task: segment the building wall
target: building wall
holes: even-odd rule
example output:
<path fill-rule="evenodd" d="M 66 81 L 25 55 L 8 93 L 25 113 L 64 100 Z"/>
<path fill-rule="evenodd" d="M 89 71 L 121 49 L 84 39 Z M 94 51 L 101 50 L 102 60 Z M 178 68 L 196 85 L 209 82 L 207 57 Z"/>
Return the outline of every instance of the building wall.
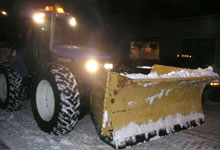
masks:
<path fill-rule="evenodd" d="M 200 17 L 202 18 L 187 19 L 175 20 L 171 20 L 154 22 L 150 22 L 137 26 L 136 33 L 137 34 L 141 34 L 148 37 L 172 37 L 191 36 L 189 37 L 196 36 L 210 36 L 215 35 L 220 33 L 220 17 L 208 17 L 210 18 L 204 17 Z"/>
<path fill-rule="evenodd" d="M 170 62 L 175 55 L 176 57 L 176 52 L 178 51 L 179 47 L 179 40 L 176 38 L 163 38 L 161 39 L 160 40 L 160 58 L 159 62 L 162 64 L 171 65 L 172 62 Z"/>
<path fill-rule="evenodd" d="M 134 38 L 141 39 L 159 39 L 160 41 L 160 62 L 162 63 L 166 61 L 171 55 L 176 55 L 176 54 L 180 48 L 180 39 L 185 38 L 214 38 L 216 39 L 215 48 L 215 64 L 219 69 L 220 67 L 220 16 L 213 16 L 211 17 L 206 17 L 192 18 L 175 20 L 171 20 L 152 22 L 148 22 L 141 25 L 137 25 L 127 29 L 127 33 L 132 33 L 133 37 L 131 38 L 136 39 Z"/>

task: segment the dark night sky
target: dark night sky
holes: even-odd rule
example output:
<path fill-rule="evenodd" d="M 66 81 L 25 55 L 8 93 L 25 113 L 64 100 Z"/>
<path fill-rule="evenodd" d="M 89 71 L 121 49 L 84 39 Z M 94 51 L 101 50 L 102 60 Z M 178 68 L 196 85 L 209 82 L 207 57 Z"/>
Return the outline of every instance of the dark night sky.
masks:
<path fill-rule="evenodd" d="M 74 0 L 57 0 L 64 8 L 66 12 L 69 12 L 77 18 L 83 25 L 87 24 L 91 27 L 97 28 L 106 26 L 105 22 L 117 24 L 120 19 L 112 20 L 108 18 L 116 18 L 122 14 L 126 16 L 124 21 L 126 25 L 131 23 L 138 24 L 148 21 L 160 20 L 169 19 L 184 18 L 201 16 L 216 15 L 220 15 L 220 11 L 219 7 L 220 1 L 208 0 L 135 0 Z M 53 0 L 0 0 L 0 10 L 5 10 L 9 12 L 9 16 L 19 15 L 19 12 L 23 10 L 27 11 L 28 10 L 43 8 L 47 5 L 52 5 Z"/>
<path fill-rule="evenodd" d="M 101 16 L 111 15 L 112 13 L 123 12 L 128 12 L 138 14 L 146 17 L 150 19 L 167 19 L 178 18 L 189 17 L 200 16 L 213 15 L 220 14 L 219 6 L 220 2 L 211 0 L 135 0 L 78 0 L 57 0 L 60 4 L 64 6 L 68 11 L 80 16 L 90 18 L 90 17 L 98 19 Z M 51 4 L 51 0 L 0 0 L 0 9 L 4 9 L 14 12 L 12 13 L 17 13 L 18 9 L 22 9 L 42 7 L 48 4 Z"/>
<path fill-rule="evenodd" d="M 220 15 L 220 11 L 219 7 L 220 1 L 210 0 L 57 0 L 64 8 L 66 12 L 69 12 L 77 18 L 81 23 L 80 28 L 84 25 L 86 26 L 85 29 L 86 37 L 88 32 L 92 32 L 96 33 L 100 32 L 103 37 L 108 37 L 111 33 L 113 37 L 119 37 L 114 35 L 114 33 L 118 34 L 121 29 L 118 25 L 121 20 L 123 19 L 125 25 L 131 25 L 131 23 L 137 24 L 142 23 L 149 21 L 171 19 L 184 18 L 202 16 L 216 15 Z M 52 0 L 0 0 L 0 10 L 4 9 L 8 11 L 10 16 L 14 19 L 14 15 L 18 15 L 20 10 L 36 9 L 43 8 L 47 5 L 52 5 Z M 120 18 L 120 15 L 125 16 Z M 115 32 L 112 32 L 114 28 Z M 115 39 L 116 42 L 119 39 Z M 112 23 L 114 25 L 111 27 Z M 111 31 L 110 28 L 113 28 Z M 115 18 L 119 18 L 118 20 Z"/>
<path fill-rule="evenodd" d="M 194 16 L 219 14 L 220 13 L 219 9 L 219 5 L 220 3 L 215 1 L 209 0 L 138 0 L 136 1 L 132 0 L 128 1 L 124 0 L 102 0 L 103 6 L 105 7 L 104 10 L 108 10 L 109 12 L 120 11 L 128 11 L 147 15 L 152 17 L 153 18 L 170 18 L 187 17 Z"/>

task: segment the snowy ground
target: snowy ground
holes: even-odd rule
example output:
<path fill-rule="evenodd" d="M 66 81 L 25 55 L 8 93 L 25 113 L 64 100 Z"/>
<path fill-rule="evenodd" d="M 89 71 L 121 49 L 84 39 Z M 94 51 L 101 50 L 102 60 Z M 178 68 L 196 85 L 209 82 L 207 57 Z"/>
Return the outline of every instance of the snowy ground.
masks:
<path fill-rule="evenodd" d="M 67 135 L 62 137 L 58 137 L 54 135 L 50 135 L 41 131 L 37 126 L 33 118 L 29 101 L 25 101 L 24 106 L 21 111 L 11 113 L 0 109 L 0 150 L 6 149 L 19 150 L 85 150 L 112 150 L 113 148 L 101 141 L 98 136 L 89 116 L 88 115 L 78 123 L 73 131 Z M 208 103 L 204 109 L 206 117 L 207 123 L 199 127 L 172 135 L 167 136 L 160 139 L 155 140 L 142 144 L 137 145 L 127 149 L 135 150 L 152 149 L 165 149 L 174 150 L 190 149 L 194 150 L 201 149 L 210 149 L 208 150 L 216 149 L 220 150 L 220 104 Z"/>

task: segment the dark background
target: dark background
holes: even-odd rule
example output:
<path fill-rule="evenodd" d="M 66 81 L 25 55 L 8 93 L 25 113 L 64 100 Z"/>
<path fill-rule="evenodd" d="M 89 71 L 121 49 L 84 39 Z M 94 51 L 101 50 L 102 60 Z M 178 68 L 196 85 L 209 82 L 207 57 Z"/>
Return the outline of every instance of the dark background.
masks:
<path fill-rule="evenodd" d="M 220 13 L 219 6 L 220 3 L 218 1 L 210 0 L 169 0 L 136 0 L 138 1 L 130 0 L 73 0 L 58 0 L 57 2 L 61 4 L 68 11 L 76 14 L 80 16 L 96 19 L 101 16 L 108 15 L 113 13 L 125 11 L 134 13 L 142 15 L 145 19 L 149 20 L 175 18 L 190 17 L 197 16 L 214 15 Z M 42 7 L 46 5 L 51 5 L 53 1 L 49 0 L 0 0 L 0 9 L 5 9 L 11 13 L 16 14 L 19 10 L 26 9 L 30 9 Z"/>
<path fill-rule="evenodd" d="M 64 7 L 65 11 L 69 12 L 75 16 L 82 31 L 83 36 L 81 38 L 87 46 L 101 49 L 114 57 L 120 57 L 125 58 L 129 56 L 130 46 L 130 42 L 133 40 L 152 40 L 156 39 L 160 41 L 160 63 L 164 63 L 169 62 L 165 59 L 173 58 L 184 45 L 196 50 L 190 53 L 193 53 L 200 57 L 201 53 L 209 53 L 204 49 L 200 52 L 199 48 L 205 40 L 207 44 L 203 44 L 211 50 L 210 63 L 216 63 L 219 52 L 218 47 L 218 39 L 219 31 L 217 22 L 204 19 L 198 23 L 194 22 L 187 24 L 189 20 L 197 21 L 202 18 L 214 18 L 220 15 L 220 11 L 219 6 L 220 2 L 211 0 L 129 0 L 56 0 L 60 5 Z M 47 5 L 53 5 L 52 1 L 48 0 L 0 0 L 0 10 L 5 10 L 9 13 L 7 18 L 2 16 L 0 18 L 1 29 L 16 28 L 12 21 L 16 20 L 21 12 L 36 9 L 43 8 Z M 13 35 L 4 32 L 8 30 L 3 30 L 0 34 L 0 39 L 4 41 L 6 33 L 8 38 L 14 40 Z M 5 20 L 12 23 L 5 24 Z M 201 62 L 205 59 L 197 60 Z M 184 40 L 189 38 L 191 40 Z M 209 44 L 214 42 L 214 44 Z"/>

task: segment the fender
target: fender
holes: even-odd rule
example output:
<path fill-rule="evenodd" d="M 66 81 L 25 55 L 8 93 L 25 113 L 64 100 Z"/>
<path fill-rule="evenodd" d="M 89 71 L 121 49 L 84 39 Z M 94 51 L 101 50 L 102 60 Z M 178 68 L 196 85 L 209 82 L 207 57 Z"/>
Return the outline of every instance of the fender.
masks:
<path fill-rule="evenodd" d="M 26 65 L 22 56 L 18 54 L 19 55 L 13 56 L 9 56 L 8 59 L 9 64 L 13 66 L 15 69 L 17 73 L 18 73 L 23 77 L 28 76 L 28 71 Z"/>

